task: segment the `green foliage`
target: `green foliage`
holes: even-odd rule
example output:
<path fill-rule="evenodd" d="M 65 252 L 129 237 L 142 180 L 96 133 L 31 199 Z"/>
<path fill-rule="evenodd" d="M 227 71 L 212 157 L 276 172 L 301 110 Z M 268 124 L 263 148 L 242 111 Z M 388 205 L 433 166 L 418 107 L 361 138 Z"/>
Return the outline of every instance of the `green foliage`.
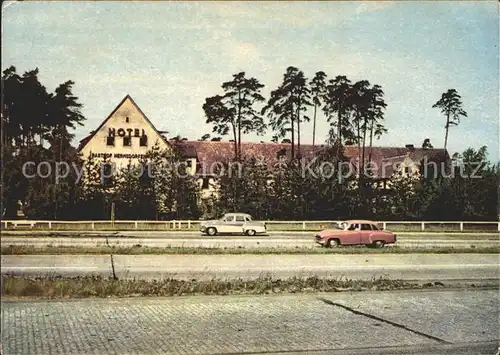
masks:
<path fill-rule="evenodd" d="M 315 146 L 316 136 L 316 127 L 317 109 L 323 107 L 326 91 L 326 81 L 327 75 L 322 71 L 318 71 L 310 82 L 309 85 L 311 93 L 312 101 L 314 106 L 313 123 L 313 132 L 312 145 Z"/>
<path fill-rule="evenodd" d="M 217 95 L 206 99 L 203 109 L 207 118 L 206 123 L 213 124 L 213 132 L 222 135 L 232 134 L 234 142 L 235 159 L 241 158 L 241 140 L 242 134 L 246 134 L 254 132 L 260 135 L 265 132 L 266 126 L 261 116 L 255 108 L 254 105 L 265 100 L 261 94 L 261 90 L 264 86 L 255 78 L 246 78 L 244 71 L 233 75 L 233 80 L 222 83 L 223 95 Z"/>
<path fill-rule="evenodd" d="M 202 214 L 214 217 L 224 212 L 235 211 L 247 212 L 260 219 L 340 219 L 354 217 L 380 219 L 496 220 L 498 216 L 498 199 L 499 165 L 488 163 L 486 146 L 477 150 L 470 148 L 454 157 L 452 166 L 440 166 L 423 162 L 420 176 L 406 177 L 396 174 L 387 181 L 390 189 L 378 189 L 373 178 L 346 174 L 345 170 L 329 174 L 323 170 L 329 164 L 337 168 L 339 163 L 347 163 L 342 144 L 347 141 L 357 143 L 361 170 L 370 159 L 373 142 L 386 132 L 383 122 L 386 105 L 382 88 L 363 79 L 353 84 L 346 76 L 339 75 L 327 82 L 325 72 L 318 71 L 309 83 L 304 73 L 294 66 L 286 69 L 281 85 L 273 91 L 260 114 L 255 107 L 266 99 L 261 95 L 262 84 L 256 78 L 246 78 L 244 72 L 233 75 L 233 79 L 222 84 L 223 94 L 207 98 L 203 107 L 208 123 L 213 124 L 213 131 L 220 135 L 232 134 L 234 139 L 234 159 L 228 158 L 218 182 L 219 199 L 214 196 L 200 203 L 200 190 L 197 179 L 189 174 L 180 150 L 162 151 L 155 145 L 140 164 L 130 164 L 116 173 L 108 185 L 101 179 L 102 161 L 91 159 L 82 162 L 72 144 L 73 129 L 84 121 L 79 100 L 72 92 L 75 83 L 69 80 L 58 86 L 54 93 L 49 93 L 38 79 L 38 68 L 19 75 L 14 66 L 3 71 L 4 104 L 2 108 L 2 217 L 15 219 L 19 201 L 23 201 L 25 217 L 35 219 L 110 219 L 111 204 L 115 204 L 115 219 L 196 219 Z M 261 115 L 266 115 L 274 132 L 273 142 L 291 135 L 292 155 L 290 160 L 280 160 L 274 167 L 243 154 L 241 147 L 242 135 L 254 132 L 260 134 L 268 127 Z M 314 107 L 313 126 L 316 122 L 318 108 L 323 111 L 330 126 L 330 145 L 316 151 L 319 157 L 311 164 L 300 156 L 301 123 L 309 121 L 308 107 Z M 446 117 L 445 149 L 449 128 L 468 115 L 463 109 L 460 94 L 450 88 L 433 107 L 439 108 Z M 71 164 L 68 175 L 55 182 L 55 176 L 28 178 L 22 170 L 26 163 L 38 164 L 42 161 L 54 172 L 59 162 Z M 427 138 L 422 147 L 433 149 Z M 200 139 L 209 140 L 211 135 L 206 134 Z M 77 176 L 81 169 L 85 178 Z"/>
<path fill-rule="evenodd" d="M 463 104 L 461 100 L 461 97 L 455 89 L 449 89 L 447 92 L 443 93 L 441 99 L 436 102 L 432 107 L 435 108 L 440 108 L 442 113 L 446 116 L 445 133 L 445 137 L 444 148 L 446 151 L 447 145 L 449 128 L 452 126 L 457 126 L 460 122 L 460 117 L 467 117 L 467 114 L 463 108 Z"/>
<path fill-rule="evenodd" d="M 16 217 L 18 200 L 24 202 L 24 215 L 33 218 L 63 218 L 71 213 L 75 198 L 74 175 L 63 179 L 55 184 L 55 176 L 28 178 L 23 174 L 23 166 L 27 163 L 38 164 L 43 161 L 54 173 L 57 162 L 63 161 L 69 164 L 78 163 L 76 151 L 71 145 L 73 135 L 67 130 L 83 123 L 84 118 L 80 111 L 82 106 L 72 92 L 74 81 L 67 81 L 56 88 L 55 93 L 49 93 L 38 79 L 39 69 L 28 71 L 21 75 L 17 74 L 15 67 L 12 66 L 3 71 L 3 85 L 2 130 L 2 213 L 9 218 Z"/>
<path fill-rule="evenodd" d="M 262 110 L 262 114 L 267 115 L 271 127 L 276 134 L 276 138 L 281 138 L 286 137 L 290 132 L 291 136 L 292 152 L 291 158 L 295 159 L 295 145 L 297 144 L 299 158 L 300 156 L 300 124 L 304 121 L 309 121 L 309 117 L 305 115 L 308 107 L 311 106 L 311 90 L 307 83 L 307 79 L 302 71 L 295 67 L 289 66 L 283 76 L 283 82 L 278 88 L 272 91 L 269 99 L 266 105 Z M 294 134 L 297 133 L 297 142 Z"/>
<path fill-rule="evenodd" d="M 420 174 L 405 176 L 398 171 L 386 182 L 387 188 L 375 187 L 376 180 L 365 178 L 361 186 L 357 176 L 347 174 L 349 160 L 342 154 L 342 146 L 333 146 L 322 152 L 312 164 L 294 160 L 290 161 L 282 160 L 271 169 L 266 165 L 258 165 L 252 160 L 244 161 L 241 176 L 224 175 L 219 179 L 220 189 L 219 213 L 239 211 L 249 213 L 260 219 L 291 220 L 326 220 L 352 218 L 366 218 L 378 220 L 495 220 L 497 216 L 498 183 L 500 176 L 498 166 L 490 165 L 486 160 L 486 151 L 484 147 L 478 150 L 468 149 L 456 159 L 454 171 L 448 172 L 445 164 L 438 164 L 432 169 L 434 162 L 428 161 L 429 168 L 422 168 Z M 344 170 L 330 174 L 325 163 L 330 164 L 335 167 L 342 166 Z"/>
<path fill-rule="evenodd" d="M 325 104 L 323 108 L 328 122 L 330 122 L 332 128 L 331 135 L 334 134 L 336 138 L 330 137 L 330 141 L 335 141 L 342 142 L 342 137 L 352 137 L 353 133 L 349 123 L 351 112 L 351 101 L 352 85 L 350 80 L 345 76 L 339 76 L 329 80 L 325 97 Z M 336 128 L 336 132 L 332 130 Z"/>

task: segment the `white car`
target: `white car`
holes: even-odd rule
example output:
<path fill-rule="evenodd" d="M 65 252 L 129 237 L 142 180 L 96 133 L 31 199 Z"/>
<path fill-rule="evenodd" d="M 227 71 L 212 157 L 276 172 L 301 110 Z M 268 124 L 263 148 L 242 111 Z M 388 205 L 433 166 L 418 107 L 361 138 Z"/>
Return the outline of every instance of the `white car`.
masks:
<path fill-rule="evenodd" d="M 200 231 L 208 235 L 213 236 L 219 234 L 243 234 L 251 236 L 261 233 L 266 233 L 266 226 L 264 222 L 253 221 L 251 216 L 249 214 L 239 213 L 226 213 L 221 219 L 217 220 L 203 221 L 200 226 Z"/>

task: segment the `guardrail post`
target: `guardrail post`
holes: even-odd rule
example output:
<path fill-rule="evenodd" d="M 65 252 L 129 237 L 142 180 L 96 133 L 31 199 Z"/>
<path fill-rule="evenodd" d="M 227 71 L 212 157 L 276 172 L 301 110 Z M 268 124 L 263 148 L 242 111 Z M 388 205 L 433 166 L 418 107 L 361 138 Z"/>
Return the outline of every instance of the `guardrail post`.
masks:
<path fill-rule="evenodd" d="M 135 228 L 136 230 L 138 227 L 138 222 L 136 221 L 134 222 Z"/>
<path fill-rule="evenodd" d="M 498 230 L 500 233 L 500 222 L 498 222 Z"/>
<path fill-rule="evenodd" d="M 191 227 L 191 222 L 189 219 L 187 223 L 188 223 L 188 229 L 192 228 Z"/>
<path fill-rule="evenodd" d="M 425 229 L 425 222 L 422 222 L 421 225 L 421 230 L 424 231 Z"/>
<path fill-rule="evenodd" d="M 94 229 L 95 229 L 95 224 L 93 221 L 91 224 L 91 228 Z"/>
<path fill-rule="evenodd" d="M 48 223 L 49 229 L 51 229 L 51 225 L 52 225 L 50 220 Z"/>
<path fill-rule="evenodd" d="M 383 225 L 383 229 L 386 230 L 386 222 L 384 222 Z"/>
<path fill-rule="evenodd" d="M 306 229 L 306 225 L 305 222 L 302 222 L 302 229 L 305 230 Z"/>
<path fill-rule="evenodd" d="M 463 222 L 460 222 L 460 231 L 463 231 Z"/>

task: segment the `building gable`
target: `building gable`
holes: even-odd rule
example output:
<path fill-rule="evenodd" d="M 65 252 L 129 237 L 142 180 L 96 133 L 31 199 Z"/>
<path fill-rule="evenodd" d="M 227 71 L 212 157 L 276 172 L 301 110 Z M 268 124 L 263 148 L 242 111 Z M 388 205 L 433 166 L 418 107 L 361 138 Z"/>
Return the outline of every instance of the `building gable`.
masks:
<path fill-rule="evenodd" d="M 93 133 L 82 142 L 79 152 L 83 159 L 94 158 L 103 158 L 108 157 L 114 159 L 120 159 L 128 161 L 130 159 L 139 159 L 151 149 L 156 143 L 161 150 L 168 150 L 171 148 L 169 144 L 161 134 L 157 130 L 131 97 L 127 95 Z"/>

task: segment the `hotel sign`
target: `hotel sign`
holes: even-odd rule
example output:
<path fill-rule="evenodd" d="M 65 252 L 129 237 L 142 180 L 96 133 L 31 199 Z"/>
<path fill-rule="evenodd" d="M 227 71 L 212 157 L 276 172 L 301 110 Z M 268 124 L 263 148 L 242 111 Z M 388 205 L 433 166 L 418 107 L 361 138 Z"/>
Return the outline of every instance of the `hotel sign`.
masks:
<path fill-rule="evenodd" d="M 114 137 L 117 135 L 120 137 L 126 137 L 124 136 L 133 137 L 131 136 L 138 137 L 142 137 L 146 136 L 145 131 L 144 129 L 134 128 L 136 129 L 129 128 L 123 129 L 125 128 L 117 128 L 119 129 L 113 128 L 109 128 L 108 131 L 108 136 L 110 137 Z"/>

